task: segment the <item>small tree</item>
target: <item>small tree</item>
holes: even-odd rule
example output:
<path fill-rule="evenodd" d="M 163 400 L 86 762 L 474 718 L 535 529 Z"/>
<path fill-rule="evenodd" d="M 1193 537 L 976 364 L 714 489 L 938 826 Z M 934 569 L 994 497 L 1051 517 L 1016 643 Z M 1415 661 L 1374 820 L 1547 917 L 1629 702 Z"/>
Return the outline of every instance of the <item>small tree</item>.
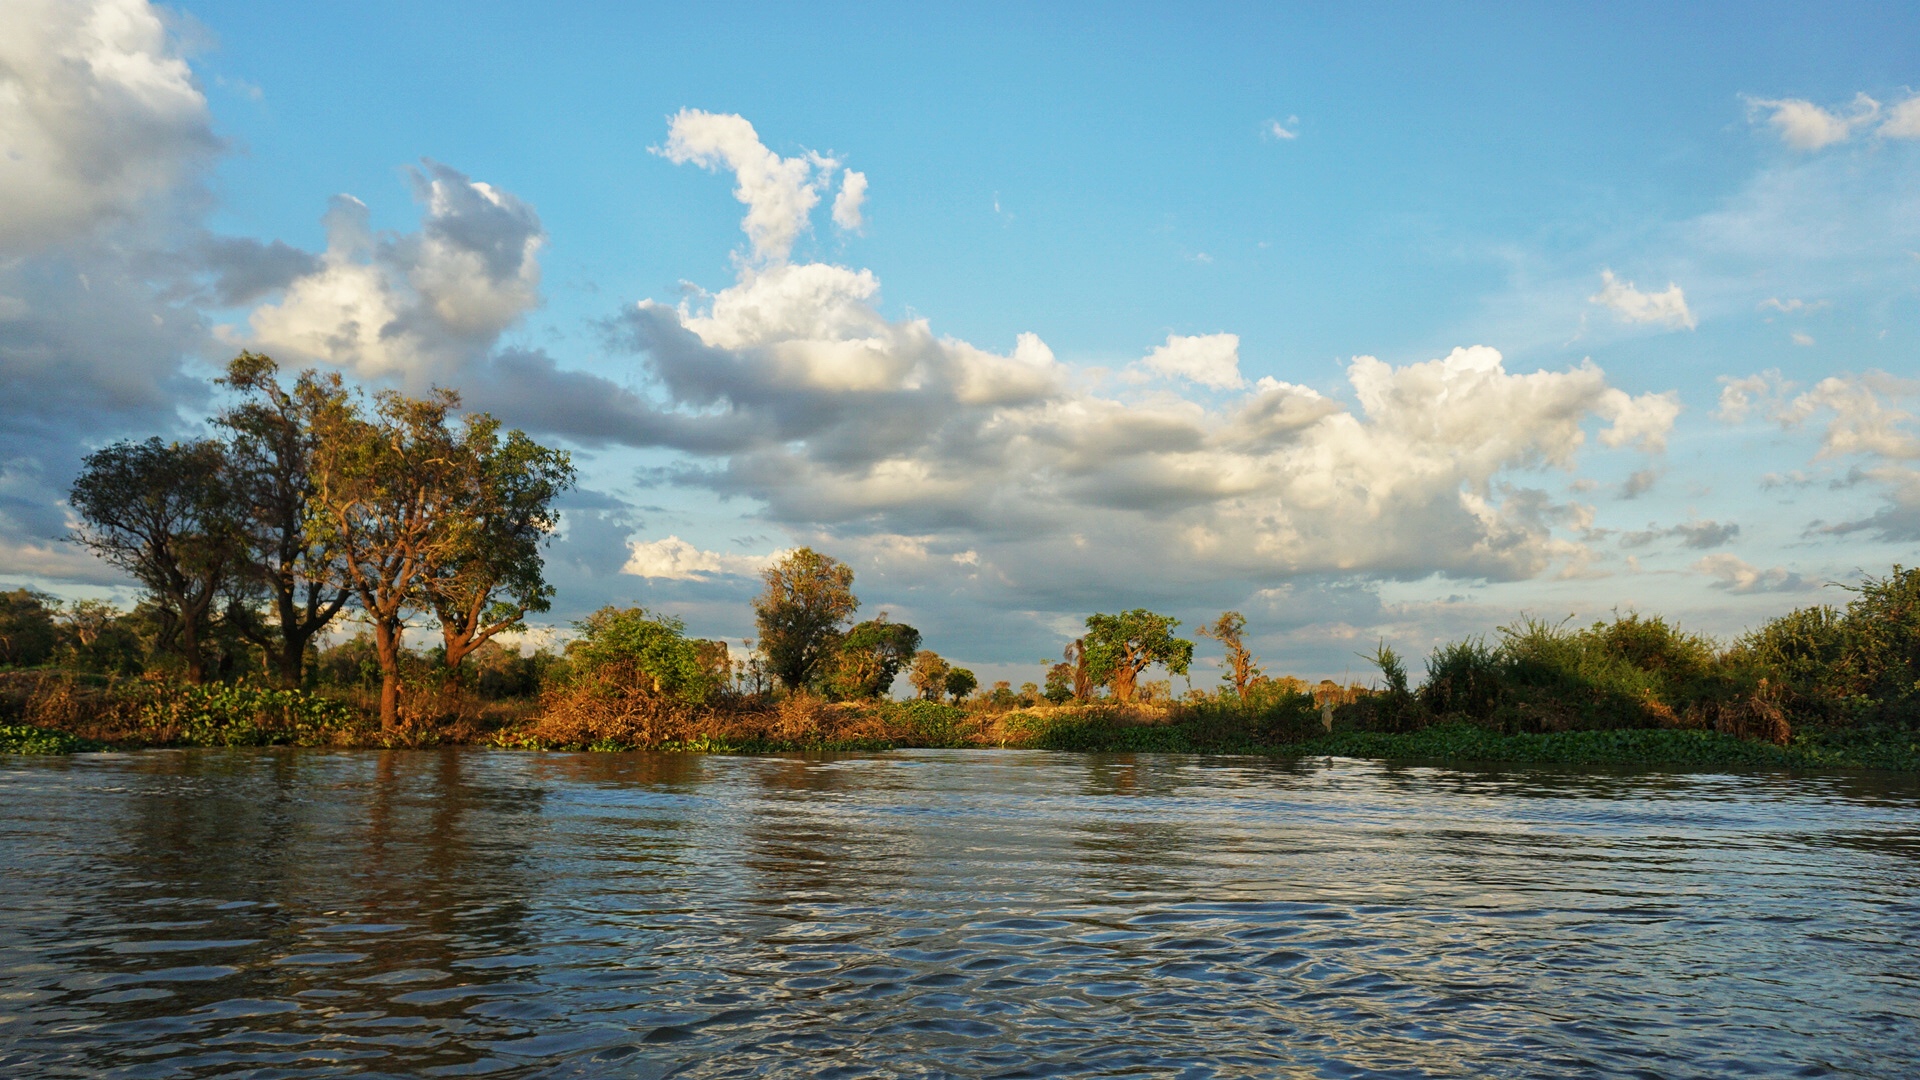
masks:
<path fill-rule="evenodd" d="M 266 651 L 283 687 L 299 687 L 308 644 L 333 620 L 352 594 L 340 581 L 337 550 L 307 526 L 314 492 L 315 411 L 338 404 L 346 396 L 338 376 L 324 379 L 312 370 L 300 374 L 293 393 L 279 385 L 276 363 L 264 355 L 242 351 L 219 381 L 243 395 L 242 402 L 215 419 L 227 431 L 238 515 L 247 541 L 246 576 L 264 594 L 274 622 L 265 626 L 250 607 L 236 607 L 236 627 L 243 636 Z"/>
<path fill-rule="evenodd" d="M 0 593 L 0 666 L 27 667 L 44 664 L 53 656 L 59 640 L 51 597 L 23 588 Z"/>
<path fill-rule="evenodd" d="M 890 690 L 901 668 L 913 660 L 921 639 L 919 631 L 905 624 L 889 622 L 884 611 L 879 618 L 854 625 L 843 637 L 833 671 L 827 681 L 830 694 L 838 699 L 875 699 L 885 696 Z"/>
<path fill-rule="evenodd" d="M 957 703 L 964 699 L 978 687 L 977 677 L 968 669 L 955 667 L 948 671 L 945 680 L 945 691 Z"/>
<path fill-rule="evenodd" d="M 921 650 L 913 657 L 910 680 L 922 700 L 937 701 L 946 693 L 947 679 L 951 669 L 947 662 L 932 650 Z"/>
<path fill-rule="evenodd" d="M 1243 641 L 1245 617 L 1237 611 L 1228 611 L 1221 614 L 1214 624 L 1197 630 L 1197 636 L 1210 638 L 1221 643 L 1226 650 L 1226 667 L 1223 680 L 1233 686 L 1238 700 L 1246 703 L 1250 684 L 1262 673 Z"/>
<path fill-rule="evenodd" d="M 168 444 L 155 437 L 143 443 L 119 442 L 88 455 L 68 497 L 82 524 L 72 539 L 133 576 L 152 594 L 157 618 L 157 647 L 180 654 L 192 682 L 205 682 L 207 665 L 205 647 L 221 610 L 218 601 L 233 591 L 243 577 L 245 546 L 230 485 L 225 448 L 210 440 Z"/>
<path fill-rule="evenodd" d="M 1059 705 L 1073 699 L 1075 695 L 1074 687 L 1076 671 L 1074 665 L 1066 662 L 1054 663 L 1048 668 L 1042 696 L 1052 704 Z"/>
<path fill-rule="evenodd" d="M 792 692 L 810 685 L 824 670 L 839 650 L 842 626 L 859 606 L 851 590 L 853 571 L 841 562 L 803 547 L 774 562 L 764 573 L 765 590 L 753 603 L 760 636 L 760 647 L 770 670 Z"/>
<path fill-rule="evenodd" d="M 1131 702 L 1139 674 L 1152 664 L 1163 664 L 1171 674 L 1183 674 L 1188 670 L 1194 646 L 1191 641 L 1174 637 L 1173 633 L 1181 621 L 1140 608 L 1117 615 L 1096 614 L 1087 618 L 1088 635 L 1083 639 L 1082 652 L 1092 681 L 1109 685 L 1117 701 Z"/>
<path fill-rule="evenodd" d="M 1068 643 L 1063 652 L 1063 661 L 1068 665 L 1071 683 L 1071 699 L 1085 701 L 1091 698 L 1095 682 L 1089 673 L 1086 649 L 1086 638 L 1083 636 Z"/>

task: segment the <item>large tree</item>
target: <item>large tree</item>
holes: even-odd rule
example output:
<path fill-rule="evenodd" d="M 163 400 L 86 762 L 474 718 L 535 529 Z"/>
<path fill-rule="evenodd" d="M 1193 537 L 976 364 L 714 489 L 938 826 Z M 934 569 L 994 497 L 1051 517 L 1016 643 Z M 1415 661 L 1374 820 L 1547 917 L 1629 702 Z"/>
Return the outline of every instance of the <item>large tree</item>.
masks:
<path fill-rule="evenodd" d="M 1131 702 L 1139 674 L 1152 664 L 1163 664 L 1171 674 L 1183 674 L 1188 670 L 1194 646 L 1191 641 L 1177 638 L 1172 634 L 1181 621 L 1140 608 L 1116 615 L 1096 614 L 1086 620 L 1088 632 L 1081 645 L 1089 677 L 1095 682 L 1109 685 L 1116 701 Z"/>
<path fill-rule="evenodd" d="M 841 629 L 859 605 L 851 590 L 854 574 L 849 566 L 804 546 L 774 562 L 764 573 L 765 590 L 753 603 L 760 636 L 760 648 L 772 673 L 791 691 L 809 686 L 837 654 L 841 639 Z"/>
<path fill-rule="evenodd" d="M 291 393 L 277 379 L 278 366 L 266 356 L 244 351 L 230 363 L 222 383 L 243 395 L 240 403 L 220 415 L 215 422 L 228 430 L 234 488 L 249 549 L 246 571 L 265 598 L 272 617 L 271 625 L 254 616 L 250 607 L 236 610 L 238 630 L 266 651 L 284 687 L 301 686 L 306 649 L 313 638 L 328 626 L 352 595 L 339 574 L 339 552 L 329 531 L 308 528 L 315 492 L 314 470 L 318 412 L 336 408 L 346 397 L 338 375 L 324 378 L 310 370 L 300 375 Z"/>
<path fill-rule="evenodd" d="M 390 731 L 398 726 L 403 635 L 408 617 L 431 606 L 426 584 L 459 550 L 464 528 L 459 518 L 469 504 L 466 482 L 469 472 L 463 447 L 448 420 L 460 401 L 455 392 L 438 388 L 422 400 L 389 391 L 378 394 L 370 416 L 352 396 L 323 397 L 319 387 L 301 388 L 312 401 L 315 424 L 313 511 L 308 519 L 314 543 L 338 552 L 339 583 L 353 592 L 371 628 L 382 679 L 380 709 L 383 728 Z"/>
<path fill-rule="evenodd" d="M 529 612 L 548 610 L 554 590 L 545 582 L 541 544 L 558 526 L 554 499 L 573 485 L 576 476 L 567 453 L 540 446 L 517 429 L 501 435 L 499 422 L 484 413 L 468 417 L 460 439 L 466 492 L 457 519 L 457 543 L 426 579 L 425 587 L 443 636 L 445 664 L 449 681 L 455 680 L 463 660 L 488 640 L 520 625 Z"/>
<path fill-rule="evenodd" d="M 931 650 L 921 650 L 913 657 L 910 680 L 922 700 L 939 701 L 946 691 L 946 680 L 951 671 L 950 663 Z"/>
<path fill-rule="evenodd" d="M 154 437 L 142 443 L 119 442 L 88 455 L 68 498 L 82 523 L 72 538 L 136 578 L 151 594 L 156 617 L 156 646 L 181 656 L 189 681 L 204 682 L 207 672 L 206 646 L 220 611 L 219 601 L 245 581 L 246 547 L 224 446 L 209 439 L 170 444 Z"/>

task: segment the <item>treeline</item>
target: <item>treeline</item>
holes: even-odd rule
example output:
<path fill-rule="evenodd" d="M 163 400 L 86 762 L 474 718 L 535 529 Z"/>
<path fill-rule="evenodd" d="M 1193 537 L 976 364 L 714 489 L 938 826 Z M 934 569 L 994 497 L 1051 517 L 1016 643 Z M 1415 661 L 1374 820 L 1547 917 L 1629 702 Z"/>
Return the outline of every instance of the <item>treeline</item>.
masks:
<path fill-rule="evenodd" d="M 15 619 L 42 626 L 8 651 L 15 664 L 48 650 L 45 620 L 56 626 L 51 653 L 81 669 L 172 671 L 191 685 L 263 675 L 290 689 L 303 687 L 318 638 L 346 611 L 364 626 L 380 685 L 378 710 L 383 729 L 397 726 L 410 623 L 427 616 L 440 631 L 436 656 L 447 681 L 458 681 L 470 656 L 533 612 L 548 610 L 553 591 L 543 578 L 542 544 L 556 524 L 555 500 L 575 482 L 567 453 L 544 447 L 482 412 L 458 416 L 459 395 L 439 389 L 420 399 L 388 390 L 369 399 L 334 376 L 306 370 L 287 386 L 270 358 L 242 352 L 219 380 L 238 401 L 209 420 L 218 436 L 182 441 L 121 441 L 88 455 L 68 498 L 80 524 L 72 539 L 136 579 L 146 595 L 130 614 L 81 603 L 37 619 L 34 597 L 14 594 Z"/>

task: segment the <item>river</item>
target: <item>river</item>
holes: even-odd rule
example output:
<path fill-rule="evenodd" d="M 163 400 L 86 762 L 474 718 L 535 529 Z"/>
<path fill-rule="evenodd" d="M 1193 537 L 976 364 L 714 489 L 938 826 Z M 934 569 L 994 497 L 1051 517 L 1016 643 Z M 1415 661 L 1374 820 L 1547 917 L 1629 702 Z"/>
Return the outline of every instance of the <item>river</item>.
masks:
<path fill-rule="evenodd" d="M 1920 778 L 1882 775 L 1591 773 L 1008 751 L 924 751 L 824 757 L 243 750 L 0 758 L 0 1075 L 25 1077 L 402 1076 L 580 1077 L 1131 1076 L 1920 1076 Z"/>

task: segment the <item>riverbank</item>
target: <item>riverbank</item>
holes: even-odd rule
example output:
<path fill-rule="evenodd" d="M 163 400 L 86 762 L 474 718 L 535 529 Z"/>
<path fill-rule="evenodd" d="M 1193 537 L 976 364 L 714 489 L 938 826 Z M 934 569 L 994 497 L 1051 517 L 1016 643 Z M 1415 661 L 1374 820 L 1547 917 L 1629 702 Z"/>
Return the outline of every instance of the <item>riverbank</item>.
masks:
<path fill-rule="evenodd" d="M 1463 723 L 1441 724 L 1408 733 L 1341 731 L 1301 740 L 1272 742 L 1249 737 L 1209 737 L 1179 723 L 1135 724 L 1104 721 L 1047 727 L 1027 737 L 984 743 L 945 736 L 919 737 L 906 733 L 807 738 L 729 738 L 717 736 L 664 740 L 645 746 L 609 740 L 586 743 L 551 743 L 507 731 L 481 741 L 418 740 L 403 743 L 317 744 L 336 748 L 384 749 L 391 746 L 468 745 L 528 751 L 665 752 L 751 755 L 804 752 L 879 752 L 919 748 L 1023 748 L 1085 753 L 1247 755 L 1277 758 L 1339 757 L 1399 762 L 1700 770 L 1744 768 L 1809 769 L 1868 769 L 1920 773 L 1920 738 L 1905 732 L 1804 731 L 1784 747 L 1700 730 L 1633 730 L 1503 734 Z M 235 744 L 181 741 L 110 743 L 49 729 L 17 724 L 0 726 L 0 754 L 67 754 L 115 750 Z"/>

